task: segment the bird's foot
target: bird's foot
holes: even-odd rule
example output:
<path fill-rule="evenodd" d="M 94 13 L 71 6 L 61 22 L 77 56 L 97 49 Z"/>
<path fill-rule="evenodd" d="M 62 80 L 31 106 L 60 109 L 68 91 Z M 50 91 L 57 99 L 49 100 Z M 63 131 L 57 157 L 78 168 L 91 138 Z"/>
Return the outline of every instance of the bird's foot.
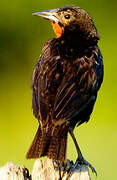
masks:
<path fill-rule="evenodd" d="M 68 171 L 73 164 L 73 161 L 71 161 L 67 159 L 65 162 L 61 162 L 56 160 L 53 160 L 53 165 L 56 170 L 61 169 L 61 171 Z"/>
<path fill-rule="evenodd" d="M 61 178 L 59 179 L 63 179 L 63 178 L 66 173 L 66 172 L 70 174 L 69 175 L 73 174 L 69 172 L 72 172 L 70 171 L 72 164 L 73 166 L 73 161 L 68 160 L 64 162 L 61 163 L 61 162 L 54 160 L 53 163 L 54 168 L 59 171 L 59 175 Z"/>
<path fill-rule="evenodd" d="M 92 171 L 92 172 L 96 174 L 97 177 L 97 173 L 94 167 L 83 157 L 80 159 L 78 158 L 75 163 L 71 168 L 73 168 L 71 170 L 75 169 L 78 165 L 85 165 L 89 167 Z"/>

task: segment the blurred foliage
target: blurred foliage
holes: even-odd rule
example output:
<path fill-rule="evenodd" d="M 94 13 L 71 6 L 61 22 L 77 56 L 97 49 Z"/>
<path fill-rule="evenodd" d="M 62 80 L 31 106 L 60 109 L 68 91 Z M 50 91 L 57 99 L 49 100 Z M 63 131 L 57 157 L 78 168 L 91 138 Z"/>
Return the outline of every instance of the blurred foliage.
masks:
<path fill-rule="evenodd" d="M 58 0 L 44 1 L 34 0 L 32 1 L 24 0 L 9 1 L 0 1 L 0 86 L 0 95 L 1 93 L 0 107 L 0 165 L 2 165 L 8 161 L 13 161 L 18 164 L 24 164 L 31 169 L 32 168 L 33 160 L 25 160 L 25 154 L 34 136 L 38 127 L 38 123 L 33 116 L 31 109 L 31 92 L 30 85 L 32 72 L 35 64 L 41 52 L 44 42 L 55 36 L 53 32 L 49 21 L 44 20 L 38 17 L 33 17 L 31 13 L 41 10 L 60 7 L 64 5 L 71 4 L 79 6 L 88 11 L 93 18 L 100 35 L 101 39 L 99 43 L 104 59 L 105 71 L 104 82 L 99 93 L 97 101 L 91 119 L 88 124 L 85 124 L 80 127 L 75 129 L 75 133 L 84 155 L 95 167 L 98 172 L 97 180 L 108 180 L 117 178 L 116 170 L 117 156 L 117 144 L 116 140 L 117 136 L 117 117 L 116 113 L 117 103 L 117 72 L 116 67 L 117 63 L 115 54 L 116 50 L 117 39 L 116 35 L 117 29 L 117 1 L 101 0 L 96 1 L 92 0 L 78 0 L 80 1 L 72 0 Z M 68 157 L 75 160 L 76 156 L 75 148 L 70 138 L 69 137 L 68 153 Z M 75 153 L 71 153 L 71 146 L 72 150 Z"/>

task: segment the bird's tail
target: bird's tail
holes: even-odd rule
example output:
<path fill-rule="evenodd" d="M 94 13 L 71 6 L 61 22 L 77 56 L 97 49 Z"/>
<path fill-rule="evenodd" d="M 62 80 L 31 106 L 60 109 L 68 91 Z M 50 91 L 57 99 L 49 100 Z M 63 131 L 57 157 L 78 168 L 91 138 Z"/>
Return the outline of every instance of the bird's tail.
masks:
<path fill-rule="evenodd" d="M 43 156 L 47 156 L 49 158 L 54 160 L 65 161 L 66 159 L 67 142 L 68 130 L 68 126 L 57 126 L 54 130 L 52 129 L 43 129 L 42 131 L 40 124 L 35 137 L 26 155 L 26 158 L 38 158 Z"/>

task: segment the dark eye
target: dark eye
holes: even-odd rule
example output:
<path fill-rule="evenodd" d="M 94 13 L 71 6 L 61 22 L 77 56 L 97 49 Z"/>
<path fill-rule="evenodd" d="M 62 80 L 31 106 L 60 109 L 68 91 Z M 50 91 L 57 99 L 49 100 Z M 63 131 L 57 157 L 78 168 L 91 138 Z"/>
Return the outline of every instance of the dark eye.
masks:
<path fill-rule="evenodd" d="M 66 15 L 65 16 L 66 19 L 70 19 L 70 14 L 68 14 Z"/>

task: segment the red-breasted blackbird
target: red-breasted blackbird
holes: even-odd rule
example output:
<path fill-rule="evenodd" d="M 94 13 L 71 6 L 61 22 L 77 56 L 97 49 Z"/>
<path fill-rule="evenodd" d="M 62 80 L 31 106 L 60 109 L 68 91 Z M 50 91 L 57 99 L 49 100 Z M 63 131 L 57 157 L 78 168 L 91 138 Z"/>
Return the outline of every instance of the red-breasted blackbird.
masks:
<path fill-rule="evenodd" d="M 102 56 L 97 44 L 99 39 L 99 36 L 96 28 L 91 18 L 86 11 L 79 7 L 69 6 L 65 6 L 65 7 L 34 13 L 34 15 L 40 16 L 45 18 L 51 20 L 53 28 L 57 36 L 58 37 L 48 41 L 44 46 L 40 57 L 34 69 L 32 80 L 32 106 L 34 115 L 38 119 L 39 123 L 39 127 L 35 137 L 29 150 L 27 154 L 27 158 L 38 158 L 42 156 L 47 156 L 53 160 L 57 160 L 61 162 L 66 160 L 66 153 L 68 131 L 72 137 L 76 147 L 78 154 L 77 163 L 83 163 L 91 167 L 92 171 L 96 172 L 95 171 L 91 164 L 84 159 L 74 135 L 73 132 L 74 127 L 88 121 L 92 112 L 97 97 L 97 93 L 100 87 L 103 80 L 103 67 Z"/>

